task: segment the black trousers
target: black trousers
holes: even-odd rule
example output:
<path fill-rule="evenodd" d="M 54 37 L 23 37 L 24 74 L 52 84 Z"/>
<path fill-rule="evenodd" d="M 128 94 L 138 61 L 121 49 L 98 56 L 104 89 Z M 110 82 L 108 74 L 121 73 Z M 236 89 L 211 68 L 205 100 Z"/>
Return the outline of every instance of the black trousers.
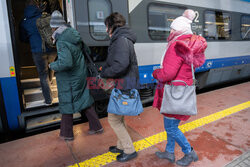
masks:
<path fill-rule="evenodd" d="M 69 137 L 73 137 L 73 114 L 62 114 L 61 125 L 60 132 L 60 136 Z M 85 109 L 84 113 L 85 113 L 87 118 L 89 122 L 89 129 L 92 130 L 98 130 L 102 128 L 102 126 L 96 113 L 93 104 L 92 106 L 86 109 Z"/>

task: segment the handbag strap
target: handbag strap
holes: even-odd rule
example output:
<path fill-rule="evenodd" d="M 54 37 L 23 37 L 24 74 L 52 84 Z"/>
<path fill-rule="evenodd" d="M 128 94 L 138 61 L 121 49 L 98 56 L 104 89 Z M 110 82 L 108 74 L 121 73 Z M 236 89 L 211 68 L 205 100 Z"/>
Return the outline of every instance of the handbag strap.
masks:
<path fill-rule="evenodd" d="M 89 54 L 88 54 L 84 48 L 84 44 L 82 41 L 82 53 L 83 53 L 86 58 L 87 56 L 87 58 L 91 65 L 94 65 L 92 66 L 96 67 L 95 63 L 93 62 Z M 94 68 L 94 73 L 95 71 L 97 75 L 98 73 L 98 72 L 97 68 Z"/>
<path fill-rule="evenodd" d="M 129 54 L 129 63 L 130 65 L 132 61 L 131 58 L 132 60 L 131 55 L 132 55 L 131 52 L 130 46 L 127 38 L 123 36 L 121 36 L 125 39 L 127 46 L 128 44 Z"/>
<path fill-rule="evenodd" d="M 192 73 L 193 85 L 197 84 L 196 83 L 196 81 L 194 71 L 193 64 L 192 62 L 191 67 Z"/>

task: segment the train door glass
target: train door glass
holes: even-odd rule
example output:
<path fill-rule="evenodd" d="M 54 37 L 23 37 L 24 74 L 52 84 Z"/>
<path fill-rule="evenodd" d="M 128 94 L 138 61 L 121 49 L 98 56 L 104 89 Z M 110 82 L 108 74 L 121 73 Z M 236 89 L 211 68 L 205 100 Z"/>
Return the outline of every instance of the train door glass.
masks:
<path fill-rule="evenodd" d="M 231 39 L 231 18 L 230 14 L 225 12 L 219 11 L 205 11 L 205 25 L 204 34 L 206 39 L 215 40 L 227 40 Z"/>
<path fill-rule="evenodd" d="M 106 28 L 104 23 L 104 19 L 111 14 L 112 10 L 112 8 L 111 4 L 109 0 L 89 0 L 88 3 L 89 21 L 90 29 L 90 33 L 92 37 L 96 40 L 108 40 L 109 38 L 107 33 L 106 32 Z"/>
<path fill-rule="evenodd" d="M 242 39 L 250 39 L 250 15 L 243 15 L 241 18 L 241 35 Z"/>
<path fill-rule="evenodd" d="M 149 5 L 148 12 L 148 28 L 149 36 L 154 40 L 166 40 L 169 35 L 170 31 L 170 25 L 175 18 L 182 15 L 182 14 L 186 8 L 182 7 L 173 6 L 162 4 L 157 3 L 153 3 Z"/>

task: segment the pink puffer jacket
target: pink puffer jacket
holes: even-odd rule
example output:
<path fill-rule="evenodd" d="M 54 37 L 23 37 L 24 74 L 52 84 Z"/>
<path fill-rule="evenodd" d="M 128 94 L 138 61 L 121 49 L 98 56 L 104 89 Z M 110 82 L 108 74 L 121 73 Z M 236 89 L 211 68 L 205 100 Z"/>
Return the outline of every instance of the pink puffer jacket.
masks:
<path fill-rule="evenodd" d="M 177 40 L 171 44 L 165 54 L 163 62 L 163 68 L 155 70 L 153 73 L 153 77 L 159 81 L 155 94 L 154 99 L 153 106 L 160 110 L 162 102 L 163 95 L 164 89 L 164 84 L 169 84 L 173 80 L 181 80 L 185 81 L 188 85 L 192 85 L 193 82 L 192 79 L 191 63 L 193 62 L 194 68 L 202 66 L 205 61 L 205 57 L 204 53 L 207 46 L 206 40 L 202 36 L 191 35 L 183 35 L 177 38 Z M 186 120 L 191 117 L 186 115 L 181 115 L 163 114 L 168 117 L 173 117 L 180 120 Z M 179 85 L 182 83 L 175 83 L 175 85 Z"/>

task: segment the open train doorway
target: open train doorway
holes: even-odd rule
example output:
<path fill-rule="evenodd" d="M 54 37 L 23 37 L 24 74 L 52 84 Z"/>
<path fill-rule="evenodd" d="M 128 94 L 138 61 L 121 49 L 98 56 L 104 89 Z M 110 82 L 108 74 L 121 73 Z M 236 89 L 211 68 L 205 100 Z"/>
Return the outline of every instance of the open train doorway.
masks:
<path fill-rule="evenodd" d="M 15 35 L 15 41 L 17 53 L 17 62 L 19 70 L 19 75 L 23 101 L 23 105 L 24 109 L 28 110 L 33 108 L 40 107 L 46 105 L 43 93 L 41 88 L 40 77 L 39 79 L 38 69 L 44 71 L 46 70 L 49 76 L 49 83 L 54 104 L 58 103 L 57 94 L 56 82 L 52 71 L 48 70 L 47 64 L 51 62 L 55 59 L 56 55 L 56 48 L 50 48 L 46 50 L 47 51 L 42 50 L 42 42 L 36 35 L 37 28 L 35 26 L 35 19 L 31 20 L 35 17 L 37 18 L 41 11 L 47 12 L 49 14 L 55 10 L 63 11 L 62 4 L 62 0 L 24 0 L 12 0 L 12 19 L 14 23 Z M 34 52 L 36 53 L 40 52 L 44 52 L 42 58 L 38 60 L 34 57 L 42 57 L 40 56 L 34 56 Z M 30 7 L 34 5 L 36 7 Z M 30 20 L 25 22 L 24 20 Z M 44 67 L 38 67 L 40 66 L 46 66 Z M 45 3 L 45 7 L 43 6 Z"/>
<path fill-rule="evenodd" d="M 30 19 L 33 17 L 37 17 L 36 12 L 45 13 L 46 11 L 49 16 L 55 10 L 61 11 L 66 19 L 66 9 L 65 5 L 66 1 L 62 0 L 10 0 L 8 4 L 10 19 L 10 24 L 12 28 L 12 37 L 15 53 L 15 60 L 18 82 L 18 86 L 22 111 L 21 115 L 19 117 L 19 124 L 21 128 L 26 130 L 27 132 L 46 127 L 47 126 L 54 126 L 60 122 L 61 116 L 59 112 L 58 105 L 58 97 L 56 81 L 53 72 L 48 71 L 49 84 L 51 91 L 52 99 L 52 104 L 46 104 L 43 92 L 41 86 L 40 78 L 38 72 L 38 67 L 39 63 L 35 62 L 33 52 L 34 54 L 34 49 L 32 45 L 37 42 L 36 39 L 32 41 L 29 38 L 31 35 L 23 30 L 22 24 L 23 20 Z M 42 59 L 46 59 L 48 61 L 43 64 L 47 65 L 47 62 L 52 62 L 56 57 L 56 48 L 49 48 L 48 50 L 46 46 L 45 57 L 43 53 Z M 36 26 L 36 21 L 25 25 L 29 28 Z M 80 119 L 81 115 L 79 114 L 73 117 Z M 34 8 L 29 9 L 30 6 L 35 6 L 35 11 Z M 31 31 L 35 31 L 34 27 Z M 26 35 L 26 38 L 22 37 Z M 42 45 L 42 42 L 39 43 Z"/>

